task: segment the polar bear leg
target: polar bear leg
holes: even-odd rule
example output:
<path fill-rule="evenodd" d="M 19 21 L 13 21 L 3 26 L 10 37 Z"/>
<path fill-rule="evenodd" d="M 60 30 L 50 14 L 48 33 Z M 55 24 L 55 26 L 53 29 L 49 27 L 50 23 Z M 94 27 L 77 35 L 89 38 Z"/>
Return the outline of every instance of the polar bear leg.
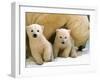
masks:
<path fill-rule="evenodd" d="M 65 58 L 69 57 L 70 51 L 71 51 L 71 47 L 67 48 L 66 47 L 61 55 L 61 57 L 65 57 Z"/>
<path fill-rule="evenodd" d="M 55 59 L 57 57 L 59 52 L 59 48 L 55 47 L 54 48 L 53 50 L 54 56 Z"/>
<path fill-rule="evenodd" d="M 70 56 L 73 58 L 76 58 L 78 54 L 77 55 L 76 48 L 74 47 L 72 47 L 71 54 Z"/>
<path fill-rule="evenodd" d="M 49 46 L 45 48 L 44 51 L 43 56 L 43 60 L 46 62 L 52 61 L 53 59 L 53 51 L 51 46 Z"/>
<path fill-rule="evenodd" d="M 44 63 L 43 62 L 41 55 L 37 52 L 35 51 L 30 51 L 32 52 L 32 55 L 37 65 L 38 64 L 40 65 Z"/>

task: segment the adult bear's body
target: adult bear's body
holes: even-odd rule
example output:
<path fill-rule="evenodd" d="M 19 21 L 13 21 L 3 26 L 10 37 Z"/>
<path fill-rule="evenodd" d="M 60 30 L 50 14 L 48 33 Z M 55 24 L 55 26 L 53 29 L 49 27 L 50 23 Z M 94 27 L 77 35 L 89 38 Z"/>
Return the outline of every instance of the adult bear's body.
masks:
<path fill-rule="evenodd" d="M 56 29 L 63 27 L 69 29 L 71 29 L 71 35 L 74 40 L 75 44 L 77 47 L 83 46 L 87 43 L 86 42 L 89 38 L 89 23 L 88 19 L 86 15 L 77 15 L 61 14 L 50 14 L 34 13 L 26 13 L 26 26 L 29 26 L 27 25 L 38 23 L 36 24 L 44 25 L 45 29 L 44 27 L 44 36 L 49 40 L 53 41 L 54 39 L 55 38 L 51 38 L 55 33 Z"/>

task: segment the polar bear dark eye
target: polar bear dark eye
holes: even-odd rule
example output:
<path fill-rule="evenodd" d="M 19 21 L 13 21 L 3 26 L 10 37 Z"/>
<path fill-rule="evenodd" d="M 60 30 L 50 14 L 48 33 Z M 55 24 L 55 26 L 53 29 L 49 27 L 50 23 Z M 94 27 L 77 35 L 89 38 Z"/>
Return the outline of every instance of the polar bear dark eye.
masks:
<path fill-rule="evenodd" d="M 66 39 L 67 39 L 66 35 L 65 38 Z"/>
<path fill-rule="evenodd" d="M 39 32 L 39 30 L 36 31 Z"/>
<path fill-rule="evenodd" d="M 33 30 L 30 31 L 33 32 Z"/>
<path fill-rule="evenodd" d="M 59 37 L 62 38 L 62 36 Z"/>

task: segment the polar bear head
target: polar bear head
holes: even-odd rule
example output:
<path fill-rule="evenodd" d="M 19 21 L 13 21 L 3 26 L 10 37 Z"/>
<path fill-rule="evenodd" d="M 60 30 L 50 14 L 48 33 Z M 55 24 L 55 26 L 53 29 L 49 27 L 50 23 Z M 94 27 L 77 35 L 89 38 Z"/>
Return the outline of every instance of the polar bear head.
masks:
<path fill-rule="evenodd" d="M 56 32 L 56 41 L 59 42 L 61 42 L 59 43 L 63 45 L 67 43 L 70 38 L 70 30 L 65 29 L 61 28 L 62 29 L 57 29 Z"/>
<path fill-rule="evenodd" d="M 36 39 L 36 38 L 40 37 L 43 33 L 44 26 L 37 24 L 34 24 L 27 26 L 27 32 L 28 36 Z"/>

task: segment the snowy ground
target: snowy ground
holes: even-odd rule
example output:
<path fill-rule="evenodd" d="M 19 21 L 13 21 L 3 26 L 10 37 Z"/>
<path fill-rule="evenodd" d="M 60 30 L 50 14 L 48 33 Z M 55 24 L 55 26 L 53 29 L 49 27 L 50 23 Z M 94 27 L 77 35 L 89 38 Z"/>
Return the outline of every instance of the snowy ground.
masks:
<path fill-rule="evenodd" d="M 38 67 L 43 66 L 41 67 L 48 66 L 63 66 L 76 65 L 80 65 L 89 64 L 90 62 L 90 58 L 89 47 L 89 43 L 88 41 L 85 49 L 84 48 L 82 52 L 78 52 L 82 55 L 80 55 L 76 58 L 70 58 L 72 57 L 64 58 L 58 57 L 58 58 L 51 62 L 46 62 L 42 65 L 38 65 L 34 63 L 36 62 L 34 62 L 32 57 L 28 58 L 26 61 L 26 67 L 36 67 L 40 66 Z"/>

